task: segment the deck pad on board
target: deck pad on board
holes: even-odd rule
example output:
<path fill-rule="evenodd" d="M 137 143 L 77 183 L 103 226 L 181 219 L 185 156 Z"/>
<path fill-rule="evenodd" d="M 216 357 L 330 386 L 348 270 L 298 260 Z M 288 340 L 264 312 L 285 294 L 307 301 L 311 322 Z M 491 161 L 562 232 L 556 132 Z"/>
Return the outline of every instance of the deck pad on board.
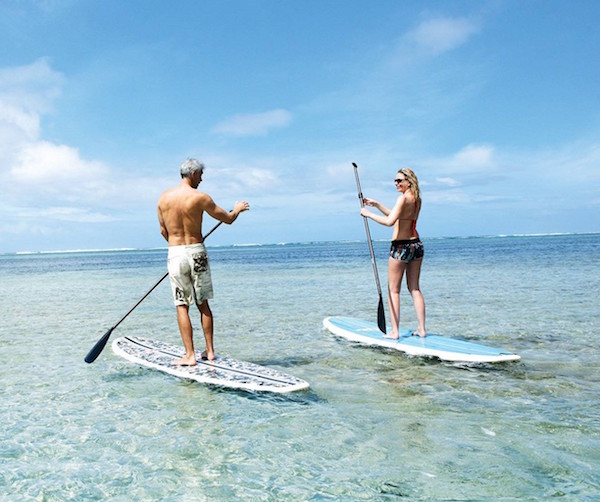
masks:
<path fill-rule="evenodd" d="M 183 356 L 184 352 L 182 347 L 159 341 L 139 337 L 127 336 L 116 339 L 112 343 L 112 350 L 118 355 L 132 362 L 170 374 L 181 378 L 190 379 L 203 383 L 244 390 L 280 393 L 290 392 L 309 388 L 309 384 L 305 381 L 288 374 L 269 368 L 252 363 L 238 360 L 229 357 L 219 356 L 213 361 L 201 360 L 201 351 L 196 351 L 196 357 L 198 364 L 194 366 L 176 366 L 172 363 Z"/>
<path fill-rule="evenodd" d="M 413 336 L 410 330 L 400 330 L 400 336 L 398 340 L 384 338 L 376 323 L 349 317 L 326 317 L 323 322 L 323 326 L 332 333 L 352 341 L 374 346 L 384 347 L 401 351 L 414 356 L 421 356 L 436 357 L 446 361 L 469 362 L 499 362 L 520 360 L 520 356 L 509 351 L 466 341 L 430 334 L 425 337 Z"/>

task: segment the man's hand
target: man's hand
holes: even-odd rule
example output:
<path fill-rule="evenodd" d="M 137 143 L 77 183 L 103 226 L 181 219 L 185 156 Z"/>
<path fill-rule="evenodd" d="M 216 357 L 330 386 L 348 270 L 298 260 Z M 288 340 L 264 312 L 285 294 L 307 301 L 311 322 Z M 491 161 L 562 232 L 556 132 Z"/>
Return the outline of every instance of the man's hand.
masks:
<path fill-rule="evenodd" d="M 242 212 L 249 210 L 249 203 L 246 201 L 236 201 L 234 207 L 234 211 L 237 215 Z"/>

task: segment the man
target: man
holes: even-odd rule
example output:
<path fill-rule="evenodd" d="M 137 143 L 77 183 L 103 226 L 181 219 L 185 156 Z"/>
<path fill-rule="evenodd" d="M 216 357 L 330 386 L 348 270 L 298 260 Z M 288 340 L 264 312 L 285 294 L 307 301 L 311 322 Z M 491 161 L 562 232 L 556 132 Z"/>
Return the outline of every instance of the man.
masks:
<path fill-rule="evenodd" d="M 196 190 L 202 180 L 204 165 L 195 159 L 188 159 L 181 165 L 180 172 L 182 180 L 178 186 L 167 190 L 160 197 L 158 203 L 158 217 L 161 233 L 168 243 L 168 269 L 174 301 L 176 307 L 178 324 L 185 350 L 185 356 L 173 363 L 180 366 L 192 366 L 197 364 L 194 350 L 193 330 L 189 313 L 189 306 L 195 303 L 201 314 L 201 321 L 206 343 L 206 349 L 201 356 L 210 360 L 215 360 L 213 342 L 213 318 L 208 302 L 213 296 L 212 282 L 207 253 L 203 242 L 202 223 L 204 211 L 216 219 L 227 224 L 233 223 L 241 212 L 249 210 L 249 205 L 246 201 L 236 202 L 233 210 L 228 212 L 217 205 L 209 195 Z"/>

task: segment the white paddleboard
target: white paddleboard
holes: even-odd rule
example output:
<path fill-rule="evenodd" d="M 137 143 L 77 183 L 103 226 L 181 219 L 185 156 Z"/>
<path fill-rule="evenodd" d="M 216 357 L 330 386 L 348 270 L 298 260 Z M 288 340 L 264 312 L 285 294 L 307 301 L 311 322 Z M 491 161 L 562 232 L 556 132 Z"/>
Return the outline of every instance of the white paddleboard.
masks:
<path fill-rule="evenodd" d="M 412 330 L 400 330 L 400 338 L 396 340 L 384 338 L 376 323 L 348 317 L 326 317 L 323 322 L 323 326 L 333 334 L 358 343 L 398 350 L 413 356 L 435 357 L 446 361 L 480 363 L 488 363 L 520 360 L 520 356 L 509 351 L 461 340 L 449 338 L 429 333 L 425 338 L 412 334 Z"/>
<path fill-rule="evenodd" d="M 197 366 L 176 366 L 172 363 L 184 355 L 183 347 L 170 344 L 165 342 L 132 336 L 125 336 L 112 341 L 112 348 L 114 353 L 132 362 L 182 378 L 223 387 L 253 391 L 284 393 L 310 388 L 308 382 L 276 370 L 255 364 L 217 355 L 217 359 L 213 361 L 201 360 L 201 351 L 196 351 Z"/>

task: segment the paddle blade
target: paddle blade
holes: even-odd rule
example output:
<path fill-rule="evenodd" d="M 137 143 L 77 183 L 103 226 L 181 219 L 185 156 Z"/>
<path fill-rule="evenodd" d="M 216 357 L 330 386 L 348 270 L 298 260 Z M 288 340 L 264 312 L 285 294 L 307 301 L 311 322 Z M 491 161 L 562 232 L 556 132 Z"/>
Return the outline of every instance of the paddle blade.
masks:
<path fill-rule="evenodd" d="M 114 328 L 110 328 L 104 335 L 92 348 L 88 353 L 84 359 L 86 363 L 90 363 L 94 362 L 103 350 Z"/>
<path fill-rule="evenodd" d="M 381 332 L 385 334 L 386 332 L 386 327 L 385 314 L 382 297 L 380 295 L 378 307 L 377 323 L 379 328 Z"/>

